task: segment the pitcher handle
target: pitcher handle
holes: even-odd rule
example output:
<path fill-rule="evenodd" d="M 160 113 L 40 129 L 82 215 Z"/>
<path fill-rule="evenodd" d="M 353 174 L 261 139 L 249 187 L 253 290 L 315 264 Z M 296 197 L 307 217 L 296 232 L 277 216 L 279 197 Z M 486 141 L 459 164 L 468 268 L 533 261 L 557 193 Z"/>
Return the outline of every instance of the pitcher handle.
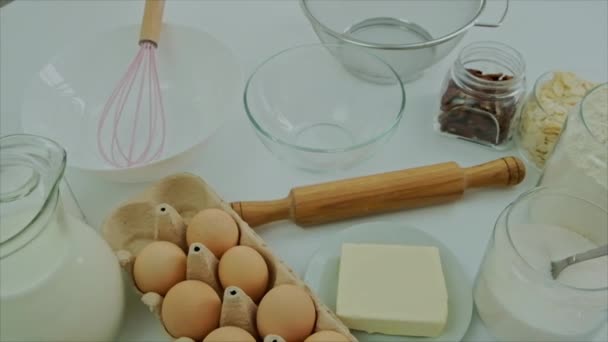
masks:
<path fill-rule="evenodd" d="M 473 25 L 475 26 L 482 27 L 487 27 L 496 28 L 501 26 L 505 19 L 509 9 L 510 0 L 505 0 L 505 8 L 503 13 L 502 16 L 497 23 L 490 23 L 477 22 Z"/>

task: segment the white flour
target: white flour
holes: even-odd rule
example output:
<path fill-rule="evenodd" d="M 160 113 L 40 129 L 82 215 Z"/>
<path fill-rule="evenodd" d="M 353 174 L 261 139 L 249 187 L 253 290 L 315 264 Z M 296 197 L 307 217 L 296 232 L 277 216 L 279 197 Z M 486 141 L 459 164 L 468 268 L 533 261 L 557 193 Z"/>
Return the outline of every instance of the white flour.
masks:
<path fill-rule="evenodd" d="M 606 320 L 606 311 L 608 300 L 606 291 L 584 291 L 558 286 L 549 279 L 550 261 L 593 248 L 597 245 L 578 234 L 562 227 L 542 224 L 522 224 L 511 227 L 511 237 L 524 261 L 517 255 L 509 245 L 508 238 L 504 230 L 497 232 L 495 248 L 489 251 L 481 270 L 475 290 L 475 301 L 479 312 L 484 322 L 499 339 L 507 341 L 575 341 L 589 340 L 595 328 L 601 326 L 600 322 Z M 608 286 L 608 257 L 602 258 L 575 265 L 563 271 L 558 279 L 560 283 L 579 288 L 596 289 Z"/>
<path fill-rule="evenodd" d="M 598 88 L 584 100 L 582 107 L 585 123 L 579 117 L 578 109 L 582 106 L 576 106 L 577 110 L 571 113 L 567 126 L 553 154 L 549 160 L 541 181 L 540 186 L 557 186 L 566 188 L 569 192 L 587 199 L 604 208 L 608 208 L 608 85 L 604 85 Z"/>

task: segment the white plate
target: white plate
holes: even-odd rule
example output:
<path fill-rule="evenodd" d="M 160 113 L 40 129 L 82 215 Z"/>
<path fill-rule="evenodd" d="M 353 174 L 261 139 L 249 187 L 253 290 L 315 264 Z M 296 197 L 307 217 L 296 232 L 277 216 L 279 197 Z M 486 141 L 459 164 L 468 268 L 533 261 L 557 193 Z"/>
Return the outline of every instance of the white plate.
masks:
<path fill-rule="evenodd" d="M 473 304 L 472 289 L 455 255 L 440 242 L 420 230 L 396 223 L 384 222 L 372 222 L 353 226 L 337 234 L 322 244 L 309 262 L 304 278 L 305 281 L 310 287 L 329 308 L 335 312 L 340 254 L 342 243 L 364 243 L 401 244 L 427 246 L 435 246 L 439 249 L 448 292 L 448 322 L 444 334 L 435 338 L 423 337 L 392 336 L 380 334 L 373 334 L 352 330 L 353 334 L 362 342 L 433 341 L 460 341 L 468 329 L 471 320 Z"/>
<path fill-rule="evenodd" d="M 138 51 L 139 25 L 121 27 L 99 34 L 84 41 L 76 42 L 60 51 L 48 61 L 30 82 L 23 96 L 21 119 L 24 132 L 52 138 L 68 151 L 68 166 L 100 175 L 115 181 L 144 181 L 153 180 L 184 169 L 193 158 L 198 157 L 205 142 L 221 127 L 223 123 L 240 109 L 243 83 L 239 63 L 230 49 L 221 42 L 210 35 L 197 29 L 173 24 L 164 24 L 156 53 L 160 85 L 166 116 L 167 137 L 163 154 L 156 160 L 145 165 L 122 169 L 113 168 L 101 156 L 97 148 L 97 127 L 104 104 Z"/>

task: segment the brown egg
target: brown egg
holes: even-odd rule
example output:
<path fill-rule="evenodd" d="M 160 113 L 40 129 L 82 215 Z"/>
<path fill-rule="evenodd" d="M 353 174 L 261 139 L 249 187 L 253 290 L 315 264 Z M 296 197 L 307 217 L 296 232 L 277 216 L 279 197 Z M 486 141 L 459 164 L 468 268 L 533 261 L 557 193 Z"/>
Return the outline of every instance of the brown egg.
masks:
<path fill-rule="evenodd" d="M 316 312 L 313 300 L 310 296 L 303 288 L 293 285 L 279 285 L 268 292 L 262 299 L 258 307 L 257 316 L 257 325 L 260 336 L 264 336 L 272 334 L 281 336 L 288 342 L 297 342 L 302 341 L 312 333 L 316 319 Z"/>
<path fill-rule="evenodd" d="M 186 237 L 188 245 L 197 242 L 204 244 L 209 250 L 213 252 L 218 259 L 222 256 L 225 251 L 238 244 L 239 234 L 239 230 L 237 225 L 233 218 L 227 213 L 219 209 L 212 208 L 202 210 L 192 218 L 187 228 Z"/>
<path fill-rule="evenodd" d="M 218 270 L 219 279 L 223 287 L 236 286 L 240 288 L 256 303 L 260 300 L 266 291 L 268 286 L 269 272 L 268 267 L 263 257 L 253 248 L 246 246 L 235 246 L 226 251 L 220 260 Z"/>
<path fill-rule="evenodd" d="M 211 332 L 202 342 L 256 342 L 256 339 L 250 334 L 246 331 L 240 328 L 236 327 L 229 326 L 225 326 L 217 329 Z"/>
<path fill-rule="evenodd" d="M 350 340 L 345 336 L 341 334 L 334 331 L 320 331 L 305 339 L 304 342 L 350 342 Z"/>
<path fill-rule="evenodd" d="M 141 250 L 135 259 L 133 270 L 133 276 L 137 287 L 142 293 L 155 292 L 164 296 L 171 287 L 186 279 L 186 268 L 187 260 L 186 255 L 183 250 L 176 245 L 166 241 L 156 241 L 149 244 Z"/>
<path fill-rule="evenodd" d="M 210 286 L 203 282 L 195 280 L 186 280 L 176 285 L 169 290 L 162 303 L 161 317 L 165 327 L 172 336 L 177 338 L 182 337 L 188 337 L 195 340 L 202 340 L 205 336 L 218 327 L 219 323 L 221 307 L 221 301 L 218 295 Z"/>

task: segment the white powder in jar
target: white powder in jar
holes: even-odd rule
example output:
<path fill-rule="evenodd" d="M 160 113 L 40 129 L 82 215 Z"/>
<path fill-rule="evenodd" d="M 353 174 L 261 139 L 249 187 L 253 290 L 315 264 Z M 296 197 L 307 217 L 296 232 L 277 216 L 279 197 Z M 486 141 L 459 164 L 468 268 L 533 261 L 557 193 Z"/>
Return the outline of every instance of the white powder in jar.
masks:
<path fill-rule="evenodd" d="M 499 231 L 495 237 L 494 246 L 487 254 L 478 279 L 474 293 L 476 306 L 485 325 L 501 340 L 516 341 L 577 341 L 590 340 L 595 328 L 600 327 L 606 316 L 605 310 L 608 305 L 606 290 L 608 279 L 608 257 L 603 257 L 571 266 L 562 272 L 557 282 L 567 286 L 583 289 L 597 289 L 592 292 L 559 286 L 550 280 L 550 262 L 577 253 L 596 247 L 596 244 L 579 234 L 566 228 L 555 225 L 543 224 L 517 224 L 510 227 L 508 236 L 505 230 Z M 518 251 L 512 249 L 510 240 Z"/>
<path fill-rule="evenodd" d="M 543 175 L 540 182 L 541 186 L 561 187 L 566 189 L 570 194 L 582 197 L 604 208 L 608 208 L 608 84 L 603 84 L 590 92 L 571 114 L 566 127 L 551 157 L 548 161 Z"/>

